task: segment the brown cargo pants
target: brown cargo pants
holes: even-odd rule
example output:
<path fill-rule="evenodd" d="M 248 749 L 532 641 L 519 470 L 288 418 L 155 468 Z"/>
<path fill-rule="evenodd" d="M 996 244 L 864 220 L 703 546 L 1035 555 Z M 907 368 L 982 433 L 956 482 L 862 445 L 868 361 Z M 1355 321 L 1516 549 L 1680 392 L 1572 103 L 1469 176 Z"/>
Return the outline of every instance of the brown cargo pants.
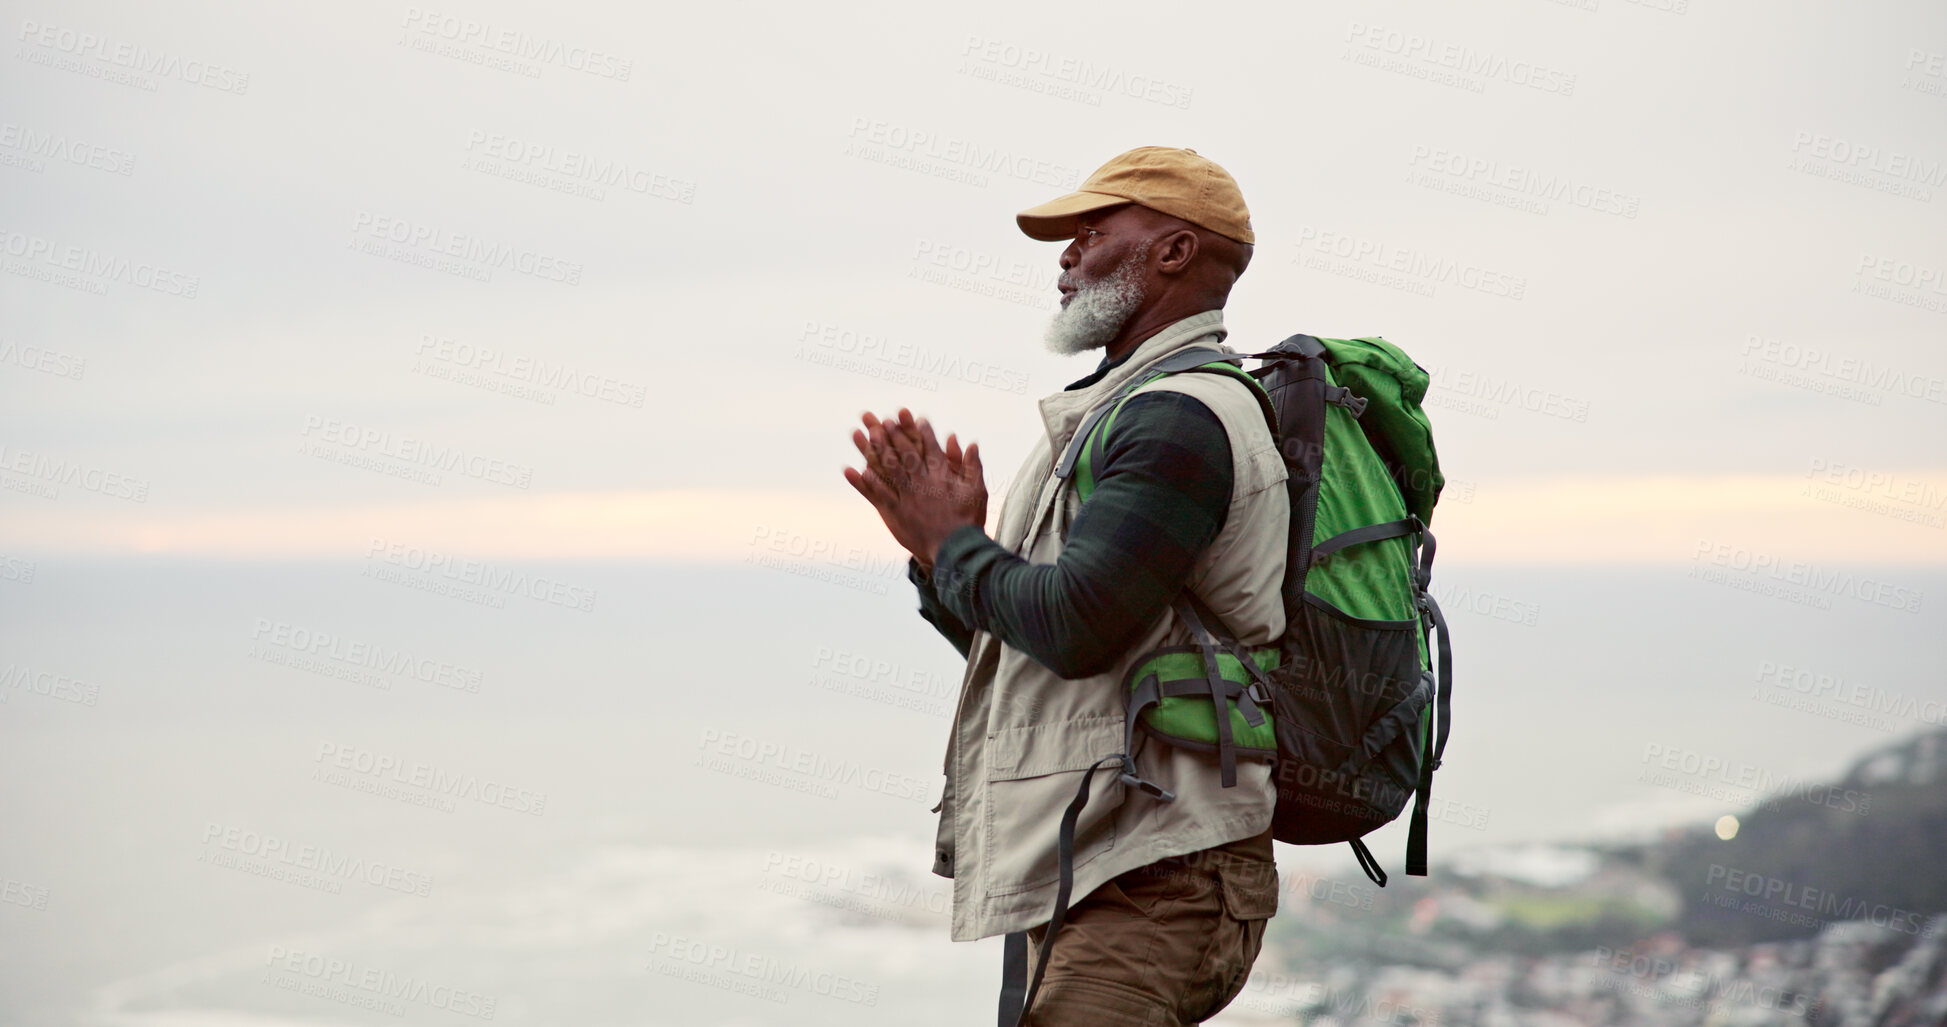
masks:
<path fill-rule="evenodd" d="M 1192 1027 L 1221 1010 L 1241 992 L 1260 948 L 1266 924 L 1278 907 L 1278 887 L 1271 830 L 1264 834 L 1149 864 L 1114 877 L 1070 907 L 1049 958 L 1044 977 L 1021 1027 Z M 1028 966 L 1033 967 L 1047 924 L 1028 929 Z"/>

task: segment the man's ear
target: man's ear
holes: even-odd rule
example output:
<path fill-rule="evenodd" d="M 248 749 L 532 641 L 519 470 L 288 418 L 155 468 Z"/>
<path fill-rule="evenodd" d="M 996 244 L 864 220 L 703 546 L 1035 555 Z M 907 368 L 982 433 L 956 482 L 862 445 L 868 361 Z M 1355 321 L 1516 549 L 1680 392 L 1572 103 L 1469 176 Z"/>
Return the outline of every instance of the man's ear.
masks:
<path fill-rule="evenodd" d="M 1186 228 L 1171 232 L 1159 239 L 1156 246 L 1159 257 L 1156 266 L 1161 274 L 1179 274 L 1192 266 L 1199 252 L 1200 244 L 1195 231 Z"/>

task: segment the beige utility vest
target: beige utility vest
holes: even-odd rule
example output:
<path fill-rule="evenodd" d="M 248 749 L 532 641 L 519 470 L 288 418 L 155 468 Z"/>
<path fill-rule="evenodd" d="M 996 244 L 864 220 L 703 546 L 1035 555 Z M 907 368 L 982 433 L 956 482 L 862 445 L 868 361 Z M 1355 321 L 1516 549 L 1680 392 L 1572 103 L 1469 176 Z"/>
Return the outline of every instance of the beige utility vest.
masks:
<path fill-rule="evenodd" d="M 949 741 L 934 873 L 954 879 L 951 940 L 969 941 L 1026 929 L 1049 921 L 1058 883 L 1057 842 L 1060 819 L 1091 763 L 1122 751 L 1128 672 L 1149 650 L 1191 641 L 1173 610 L 1165 609 L 1110 670 L 1090 677 L 1066 680 L 985 630 L 974 633 Z M 1169 746 L 1138 732 L 1135 756 L 1143 776 L 1177 795 L 1169 804 L 1121 784 L 1114 761 L 1097 769 L 1076 829 L 1072 903 L 1120 873 L 1161 859 L 1260 834 L 1270 826 L 1275 798 L 1269 763 L 1240 759 L 1236 786 L 1223 789 L 1215 757 Z M 1216 414 L 1229 437 L 1234 479 L 1224 527 L 1194 562 L 1188 585 L 1250 648 L 1274 643 L 1286 626 L 1281 597 L 1290 514 L 1283 460 L 1252 390 L 1227 376 L 1184 372 L 1141 387 L 1194 395 Z M 1056 478 L 1055 462 L 1086 415 L 1156 360 L 1192 345 L 1228 351 L 1220 309 L 1181 319 L 1139 345 L 1130 357 L 1092 385 L 1039 400 L 1045 431 L 1024 462 L 1001 509 L 995 535 L 998 544 L 1035 564 L 1056 564 L 1079 506 L 1073 478 Z"/>

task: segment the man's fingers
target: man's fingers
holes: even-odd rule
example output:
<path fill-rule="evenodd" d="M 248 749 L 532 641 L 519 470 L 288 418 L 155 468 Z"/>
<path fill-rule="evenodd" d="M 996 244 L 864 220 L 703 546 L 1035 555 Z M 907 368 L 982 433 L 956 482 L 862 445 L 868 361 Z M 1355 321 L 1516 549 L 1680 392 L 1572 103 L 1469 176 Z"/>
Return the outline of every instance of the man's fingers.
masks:
<path fill-rule="evenodd" d="M 929 454 L 942 451 L 931 425 L 928 421 L 921 419 L 917 425 L 919 435 L 925 446 L 925 451 Z M 948 457 L 950 463 L 956 461 L 950 451 Z"/>
<path fill-rule="evenodd" d="M 984 482 L 984 471 L 978 449 L 978 442 L 973 442 L 968 445 L 965 452 L 965 463 L 968 475 L 974 481 Z"/>
<path fill-rule="evenodd" d="M 910 476 L 921 472 L 926 465 L 926 456 L 912 432 L 902 427 L 888 423 L 893 430 L 887 431 L 887 436 L 892 462 L 902 473 Z"/>
<path fill-rule="evenodd" d="M 870 438 L 866 432 L 855 429 L 852 436 L 854 442 L 866 461 L 867 469 L 882 468 L 885 461 L 874 439 Z"/>
<path fill-rule="evenodd" d="M 896 486 L 902 480 L 896 456 L 888 440 L 887 424 L 868 412 L 862 415 L 862 420 L 867 426 L 867 430 L 862 432 L 855 429 L 853 437 L 855 445 L 865 457 L 868 471 L 874 474 L 879 483 L 891 493 L 896 495 Z"/>

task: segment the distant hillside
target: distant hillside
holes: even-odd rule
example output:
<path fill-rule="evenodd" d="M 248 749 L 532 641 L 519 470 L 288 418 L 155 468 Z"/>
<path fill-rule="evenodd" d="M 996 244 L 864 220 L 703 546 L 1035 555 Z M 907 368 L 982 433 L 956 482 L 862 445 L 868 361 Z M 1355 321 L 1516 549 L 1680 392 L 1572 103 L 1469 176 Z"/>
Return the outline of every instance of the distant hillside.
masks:
<path fill-rule="evenodd" d="M 1700 825 L 1647 844 L 1493 851 L 1435 868 L 1431 878 L 1395 878 L 1385 889 L 1287 871 L 1280 910 L 1265 937 L 1265 951 L 1234 1011 L 1279 1024 L 1603 1024 L 1609 1027 L 1713 1027 L 1793 1024 L 1814 1027 L 1928 1027 L 1947 1024 L 1947 733 L 1936 731 L 1874 751 L 1834 783 L 1792 789 L 1738 815 L 1741 826 L 1731 841 Z"/>
<path fill-rule="evenodd" d="M 1902 933 L 1916 933 L 1929 914 L 1947 910 L 1947 729 L 1896 743 L 1862 758 L 1836 783 L 1796 788 L 1740 815 L 1737 836 L 1726 842 L 1704 827 L 1644 851 L 1645 865 L 1677 886 L 1685 907 L 1675 927 L 1693 944 L 1723 946 L 1814 936 L 1825 923 L 1864 919 Z"/>

